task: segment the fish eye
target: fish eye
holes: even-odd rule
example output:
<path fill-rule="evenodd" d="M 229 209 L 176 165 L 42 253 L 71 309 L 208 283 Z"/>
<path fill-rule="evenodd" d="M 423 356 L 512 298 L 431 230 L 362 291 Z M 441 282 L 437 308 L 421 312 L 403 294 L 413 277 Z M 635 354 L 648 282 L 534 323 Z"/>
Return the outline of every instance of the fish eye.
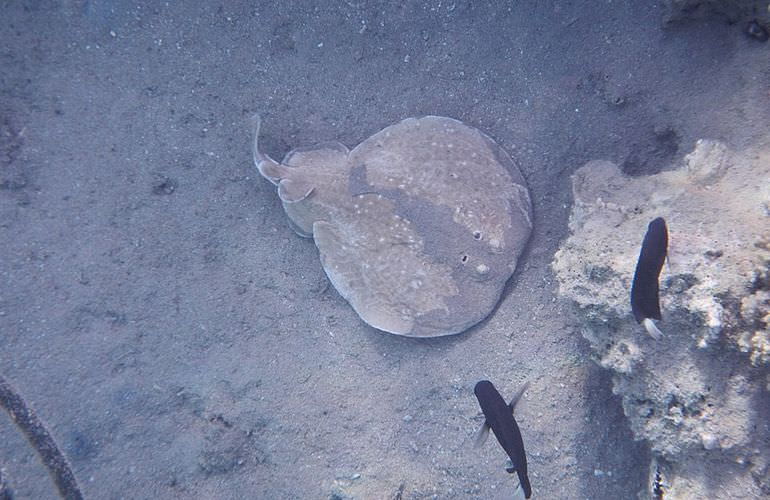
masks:
<path fill-rule="evenodd" d="M 474 231 L 473 234 L 474 239 L 477 240 L 481 240 L 482 236 L 482 233 L 479 231 Z"/>

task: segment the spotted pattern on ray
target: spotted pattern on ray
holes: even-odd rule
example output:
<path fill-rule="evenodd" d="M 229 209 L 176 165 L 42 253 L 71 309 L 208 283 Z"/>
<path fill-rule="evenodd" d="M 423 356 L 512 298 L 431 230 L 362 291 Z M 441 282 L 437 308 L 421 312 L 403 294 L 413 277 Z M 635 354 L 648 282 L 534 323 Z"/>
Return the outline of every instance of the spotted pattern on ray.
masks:
<path fill-rule="evenodd" d="M 323 267 L 332 284 L 368 325 L 403 336 L 430 337 L 460 333 L 483 319 L 493 310 L 532 231 L 532 213 L 530 197 L 523 177 L 507 153 L 482 132 L 449 117 L 428 116 L 420 118 L 409 118 L 376 133 L 351 150 L 336 142 L 309 148 L 295 149 L 279 164 L 258 150 L 259 121 L 257 117 L 254 145 L 254 161 L 263 176 L 278 186 L 278 193 L 292 227 L 299 235 L 315 239 Z"/>

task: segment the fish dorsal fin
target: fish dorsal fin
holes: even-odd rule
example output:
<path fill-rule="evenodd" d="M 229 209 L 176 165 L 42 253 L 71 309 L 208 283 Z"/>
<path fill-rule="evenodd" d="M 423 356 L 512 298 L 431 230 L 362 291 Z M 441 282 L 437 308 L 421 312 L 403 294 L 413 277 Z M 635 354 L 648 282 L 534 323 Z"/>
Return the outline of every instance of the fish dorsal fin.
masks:
<path fill-rule="evenodd" d="M 261 175 L 267 179 L 276 186 L 281 180 L 290 177 L 292 169 L 283 165 L 281 165 L 268 158 L 257 164 L 257 167 Z"/>
<path fill-rule="evenodd" d="M 311 194 L 314 188 L 309 183 L 289 178 L 283 178 L 278 185 L 278 195 L 282 202 L 289 203 L 295 203 L 303 200 Z"/>
<path fill-rule="evenodd" d="M 489 434 L 490 428 L 489 423 L 485 420 L 482 425 L 477 432 L 474 441 L 474 448 L 476 449 L 481 447 L 486 441 Z"/>
<path fill-rule="evenodd" d="M 509 407 L 511 410 L 513 412 L 517 403 L 523 394 L 528 388 L 529 384 L 528 380 L 527 382 L 524 383 L 513 397 L 510 403 L 509 402 Z"/>

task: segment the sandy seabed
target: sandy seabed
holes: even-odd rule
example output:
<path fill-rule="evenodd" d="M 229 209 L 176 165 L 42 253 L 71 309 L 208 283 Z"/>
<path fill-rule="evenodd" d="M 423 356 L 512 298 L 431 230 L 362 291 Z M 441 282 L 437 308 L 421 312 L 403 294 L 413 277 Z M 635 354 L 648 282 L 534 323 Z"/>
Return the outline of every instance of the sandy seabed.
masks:
<path fill-rule="evenodd" d="M 473 451 L 471 441 L 482 419 L 471 389 L 480 378 L 491 379 L 507 398 L 526 380 L 531 387 L 516 408 L 528 455 L 534 498 L 628 499 L 648 490 L 649 445 L 634 440 L 607 373 L 592 361 L 571 306 L 558 299 L 550 262 L 566 232 L 571 200 L 570 174 L 591 159 L 607 159 L 634 175 L 654 173 L 675 163 L 701 138 L 714 138 L 738 149 L 762 139 L 770 123 L 770 46 L 746 36 L 741 26 L 714 15 L 665 25 L 663 5 L 632 2 L 385 2 L 133 2 L 73 1 L 2 2 L 0 19 L 0 370 L 44 421 L 70 463 L 86 498 L 509 498 L 516 484 L 497 445 Z M 534 206 L 534 233 L 499 306 L 488 319 L 461 336 L 421 340 L 396 337 L 368 328 L 328 283 L 312 241 L 299 238 L 289 229 L 273 186 L 259 176 L 251 162 L 249 117 L 258 111 L 263 119 L 263 146 L 274 158 L 297 146 L 334 139 L 350 146 L 404 117 L 432 114 L 454 117 L 486 132 L 513 156 L 528 182 Z M 55 498 L 56 492 L 35 452 L 9 418 L 0 417 L 0 468 L 17 498 Z"/>

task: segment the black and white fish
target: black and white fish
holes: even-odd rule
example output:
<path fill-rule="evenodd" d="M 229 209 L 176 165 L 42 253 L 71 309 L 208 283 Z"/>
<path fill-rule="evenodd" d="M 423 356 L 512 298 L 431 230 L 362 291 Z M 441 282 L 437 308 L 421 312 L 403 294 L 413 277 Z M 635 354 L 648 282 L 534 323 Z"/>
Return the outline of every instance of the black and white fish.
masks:
<path fill-rule="evenodd" d="M 516 491 L 519 496 L 523 489 L 524 498 L 530 499 L 532 491 L 528 476 L 526 455 L 520 430 L 514 418 L 513 413 L 516 404 L 529 384 L 524 384 L 515 395 L 508 405 L 490 381 L 482 380 L 476 384 L 474 391 L 486 420 L 476 436 L 475 447 L 480 447 L 485 441 L 491 429 L 500 444 L 510 459 L 512 466 L 505 469 L 510 473 L 517 472 L 520 484 Z"/>
<path fill-rule="evenodd" d="M 631 303 L 632 311 L 637 322 L 643 325 L 647 331 L 653 338 L 658 339 L 664 334 L 656 327 L 655 320 L 662 320 L 659 297 L 659 276 L 667 255 L 668 239 L 668 231 L 664 218 L 658 217 L 649 223 L 642 245 L 635 272 L 631 289 Z"/>

